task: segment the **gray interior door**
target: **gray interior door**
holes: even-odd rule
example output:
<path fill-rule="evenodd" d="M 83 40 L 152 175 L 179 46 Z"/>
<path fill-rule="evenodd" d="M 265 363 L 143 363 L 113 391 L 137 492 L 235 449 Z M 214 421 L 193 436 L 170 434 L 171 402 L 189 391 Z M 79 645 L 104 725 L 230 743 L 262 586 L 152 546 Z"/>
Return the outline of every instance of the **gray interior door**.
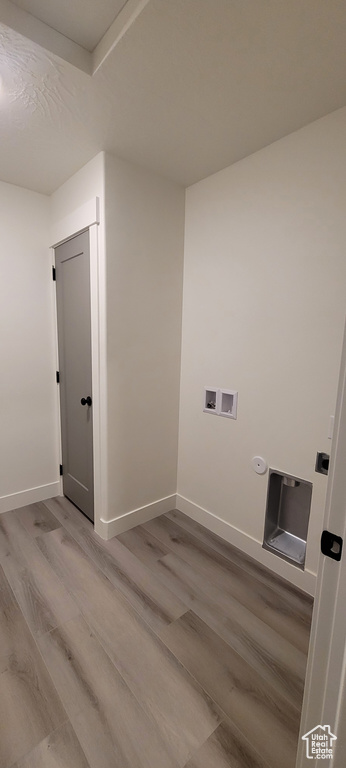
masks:
<path fill-rule="evenodd" d="M 63 479 L 63 493 L 92 520 L 94 519 L 93 476 L 92 382 L 91 351 L 90 269 L 89 231 L 85 231 L 55 249 L 58 332 L 62 445 Z"/>

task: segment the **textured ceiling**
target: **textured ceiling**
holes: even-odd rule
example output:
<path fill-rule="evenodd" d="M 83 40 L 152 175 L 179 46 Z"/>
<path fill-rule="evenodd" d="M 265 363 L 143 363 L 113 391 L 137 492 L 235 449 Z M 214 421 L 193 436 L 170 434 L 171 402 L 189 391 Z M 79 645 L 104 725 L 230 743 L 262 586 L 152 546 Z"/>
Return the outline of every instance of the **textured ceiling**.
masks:
<path fill-rule="evenodd" d="M 47 193 L 51 192 L 100 150 L 106 150 L 150 168 L 186 186 L 232 163 L 310 122 L 346 104 L 346 3 L 342 0 L 205 0 L 151 0 L 93 77 L 82 72 L 5 27 L 0 25 L 0 179 Z"/>

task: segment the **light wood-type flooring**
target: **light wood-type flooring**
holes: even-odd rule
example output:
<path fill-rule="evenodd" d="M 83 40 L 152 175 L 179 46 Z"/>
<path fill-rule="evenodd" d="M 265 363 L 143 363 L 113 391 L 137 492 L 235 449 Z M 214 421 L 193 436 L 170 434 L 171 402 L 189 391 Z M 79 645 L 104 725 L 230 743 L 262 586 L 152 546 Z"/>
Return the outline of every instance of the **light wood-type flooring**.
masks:
<path fill-rule="evenodd" d="M 65 498 L 58 498 L 0 515 L 0 768 L 294 768 L 313 600 L 176 510 L 105 542 L 98 538 L 88 520 Z"/>

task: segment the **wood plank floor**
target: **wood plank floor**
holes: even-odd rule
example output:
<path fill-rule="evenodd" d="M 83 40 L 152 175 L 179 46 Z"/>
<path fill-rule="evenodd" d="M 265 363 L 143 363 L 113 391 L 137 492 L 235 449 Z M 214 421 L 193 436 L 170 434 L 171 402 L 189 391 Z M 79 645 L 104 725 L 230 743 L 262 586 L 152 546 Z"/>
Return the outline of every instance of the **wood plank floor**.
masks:
<path fill-rule="evenodd" d="M 66 499 L 60 497 L 0 515 L 0 768 L 279 768 L 294 768 L 313 600 L 176 510 L 105 543 L 96 536 L 90 522 Z"/>

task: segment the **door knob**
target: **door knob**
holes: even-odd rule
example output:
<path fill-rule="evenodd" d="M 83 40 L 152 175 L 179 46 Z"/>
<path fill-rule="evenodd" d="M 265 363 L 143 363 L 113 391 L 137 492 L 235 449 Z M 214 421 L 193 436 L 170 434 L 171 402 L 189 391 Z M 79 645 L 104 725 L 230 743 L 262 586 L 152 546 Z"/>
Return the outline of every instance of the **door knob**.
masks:
<path fill-rule="evenodd" d="M 81 402 L 82 406 L 88 405 L 89 406 L 93 405 L 92 404 L 92 399 L 89 395 L 87 398 L 82 397 Z"/>

